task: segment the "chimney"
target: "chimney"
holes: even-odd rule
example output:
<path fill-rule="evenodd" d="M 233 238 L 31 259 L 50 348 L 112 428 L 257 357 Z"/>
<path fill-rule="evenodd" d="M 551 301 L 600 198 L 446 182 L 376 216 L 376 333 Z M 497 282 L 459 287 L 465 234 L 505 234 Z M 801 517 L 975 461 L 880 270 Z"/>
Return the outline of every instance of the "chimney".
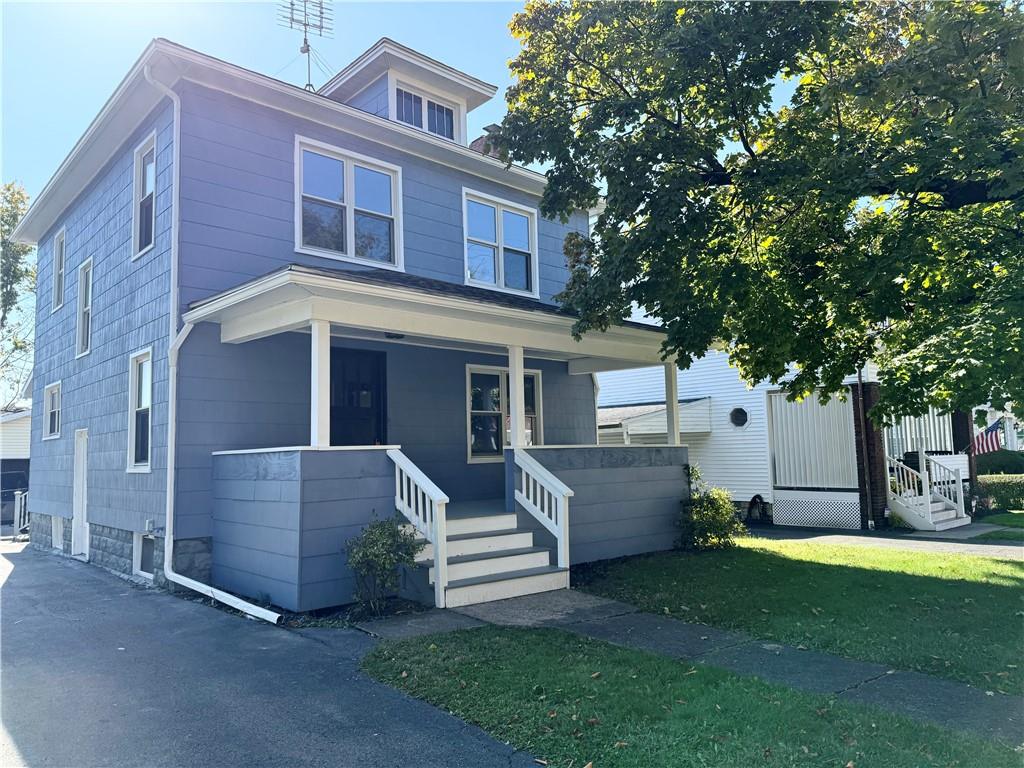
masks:
<path fill-rule="evenodd" d="M 491 135 L 499 130 L 499 126 L 495 124 L 491 124 L 484 127 L 485 133 L 470 143 L 470 148 L 482 154 L 490 156 L 498 159 L 502 159 L 498 149 L 492 144 Z"/>

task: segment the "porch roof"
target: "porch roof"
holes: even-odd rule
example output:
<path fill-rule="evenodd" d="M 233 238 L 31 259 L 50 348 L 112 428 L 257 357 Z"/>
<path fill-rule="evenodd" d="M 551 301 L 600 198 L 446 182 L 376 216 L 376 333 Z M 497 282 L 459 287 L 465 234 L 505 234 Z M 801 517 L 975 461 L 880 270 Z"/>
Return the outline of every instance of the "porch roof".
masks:
<path fill-rule="evenodd" d="M 314 268 L 294 264 L 193 304 L 183 317 L 188 323 L 211 322 L 220 324 L 222 342 L 238 343 L 308 327 L 313 320 L 328 321 L 337 335 L 358 334 L 368 338 L 449 341 L 475 348 L 502 349 L 510 345 L 523 346 L 528 355 L 569 360 L 571 374 L 662 363 L 661 348 L 665 332 L 659 327 L 629 321 L 602 332 L 590 332 L 577 342 L 570 333 L 575 317 L 563 309 L 519 296 L 392 271 L 376 270 L 357 271 Z"/>

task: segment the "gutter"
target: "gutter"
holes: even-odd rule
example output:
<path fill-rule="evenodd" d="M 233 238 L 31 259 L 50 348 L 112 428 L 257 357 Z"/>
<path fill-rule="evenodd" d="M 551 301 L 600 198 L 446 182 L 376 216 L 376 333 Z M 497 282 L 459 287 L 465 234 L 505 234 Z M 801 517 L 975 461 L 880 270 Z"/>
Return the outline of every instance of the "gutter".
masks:
<path fill-rule="evenodd" d="M 166 514 L 164 536 L 164 575 L 166 579 L 245 613 L 250 616 L 276 624 L 281 615 L 244 600 L 236 596 L 185 576 L 175 571 L 173 566 L 176 468 L 176 412 L 178 353 L 194 326 L 188 322 L 178 332 L 178 283 L 180 195 L 180 98 L 174 90 L 154 78 L 150 65 L 144 67 L 144 78 L 172 101 L 174 114 L 173 181 L 173 209 L 171 243 L 168 367 L 169 371 L 166 484 Z"/>

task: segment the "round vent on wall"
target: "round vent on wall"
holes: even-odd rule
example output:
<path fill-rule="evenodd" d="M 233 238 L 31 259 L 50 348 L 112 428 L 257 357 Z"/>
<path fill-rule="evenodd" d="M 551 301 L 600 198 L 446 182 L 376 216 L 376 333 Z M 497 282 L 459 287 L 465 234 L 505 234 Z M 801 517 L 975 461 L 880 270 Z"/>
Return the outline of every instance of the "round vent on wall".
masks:
<path fill-rule="evenodd" d="M 733 425 L 737 427 L 741 427 L 747 424 L 749 417 L 747 411 L 742 408 L 734 408 L 730 413 L 730 420 Z"/>

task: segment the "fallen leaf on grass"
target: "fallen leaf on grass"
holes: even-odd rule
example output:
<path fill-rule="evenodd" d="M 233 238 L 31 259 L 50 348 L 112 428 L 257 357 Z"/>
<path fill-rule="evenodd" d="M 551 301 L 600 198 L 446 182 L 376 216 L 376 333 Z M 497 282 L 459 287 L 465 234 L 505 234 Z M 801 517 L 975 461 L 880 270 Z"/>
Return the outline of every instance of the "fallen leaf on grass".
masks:
<path fill-rule="evenodd" d="M 618 749 L 620 748 L 624 748 L 628 746 L 628 743 L 623 741 L 616 741 L 613 746 L 613 747 Z"/>
<path fill-rule="evenodd" d="M 592 673 L 591 675 L 591 679 L 597 679 L 601 676 L 601 672 L 600 671 Z"/>
<path fill-rule="evenodd" d="M 587 719 L 586 723 L 589 725 L 594 726 L 600 724 L 600 719 L 596 717 L 592 717 Z"/>

